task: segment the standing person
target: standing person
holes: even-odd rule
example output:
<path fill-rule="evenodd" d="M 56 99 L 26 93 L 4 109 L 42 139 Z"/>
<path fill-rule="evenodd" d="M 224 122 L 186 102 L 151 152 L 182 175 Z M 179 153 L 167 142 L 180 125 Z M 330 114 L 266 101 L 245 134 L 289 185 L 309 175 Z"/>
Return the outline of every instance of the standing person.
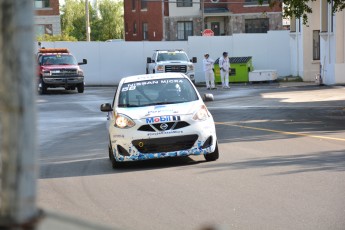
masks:
<path fill-rule="evenodd" d="M 229 85 L 229 76 L 230 64 L 227 52 L 223 52 L 223 56 L 221 58 L 220 56 L 219 62 L 220 72 L 222 84 L 223 89 L 224 88 L 230 88 Z"/>
<path fill-rule="evenodd" d="M 213 70 L 214 60 L 210 58 L 208 53 L 207 52 L 204 56 L 203 65 L 203 69 L 205 73 L 205 75 L 206 85 L 207 89 L 216 89 L 215 86 L 214 78 L 214 74 Z"/>

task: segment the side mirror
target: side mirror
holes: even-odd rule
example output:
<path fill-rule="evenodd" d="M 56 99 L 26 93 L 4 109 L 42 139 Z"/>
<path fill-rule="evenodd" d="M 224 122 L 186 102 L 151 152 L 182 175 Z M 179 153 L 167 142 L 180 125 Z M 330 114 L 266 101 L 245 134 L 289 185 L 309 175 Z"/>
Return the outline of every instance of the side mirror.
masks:
<path fill-rule="evenodd" d="M 151 63 L 152 61 L 153 60 L 149 57 L 147 57 L 147 63 Z"/>
<path fill-rule="evenodd" d="M 192 59 L 192 63 L 197 63 L 197 57 L 193 57 Z"/>
<path fill-rule="evenodd" d="M 210 101 L 214 101 L 214 97 L 213 94 L 207 93 L 203 95 L 203 101 L 205 102 Z"/>
<path fill-rule="evenodd" d="M 79 65 L 83 65 L 87 64 L 87 59 L 83 59 L 83 62 L 77 64 Z"/>
<path fill-rule="evenodd" d="M 112 107 L 110 103 L 104 103 L 106 104 L 102 104 L 100 107 L 100 110 L 103 112 L 109 112 L 113 111 Z"/>

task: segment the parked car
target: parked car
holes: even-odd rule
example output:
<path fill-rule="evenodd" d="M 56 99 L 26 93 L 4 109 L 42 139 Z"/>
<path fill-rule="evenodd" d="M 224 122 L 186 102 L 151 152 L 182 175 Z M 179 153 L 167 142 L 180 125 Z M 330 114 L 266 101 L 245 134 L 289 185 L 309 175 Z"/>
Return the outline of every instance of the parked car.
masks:
<path fill-rule="evenodd" d="M 109 157 L 112 163 L 113 169 L 118 166 L 119 162 L 145 160 L 159 158 L 184 156 L 193 155 L 203 155 L 207 161 L 213 161 L 218 159 L 219 155 L 215 126 L 213 118 L 211 114 L 208 110 L 197 90 L 191 81 L 185 74 L 179 73 L 163 73 L 159 74 L 151 74 L 126 77 L 121 80 L 115 93 L 112 104 L 108 103 L 100 105 L 100 110 L 107 113 L 107 124 L 109 135 Z M 204 101 L 213 100 L 213 94 L 204 94 Z"/>

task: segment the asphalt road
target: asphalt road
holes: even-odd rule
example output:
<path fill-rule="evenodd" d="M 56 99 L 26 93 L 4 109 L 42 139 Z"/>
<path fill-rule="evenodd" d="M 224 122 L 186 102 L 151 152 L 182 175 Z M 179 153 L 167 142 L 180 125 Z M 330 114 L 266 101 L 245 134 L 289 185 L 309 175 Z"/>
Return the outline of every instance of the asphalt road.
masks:
<path fill-rule="evenodd" d="M 40 178 L 38 184 L 38 203 L 41 208 L 59 212 L 122 229 L 201 229 L 209 224 L 220 229 L 345 229 L 345 87 L 278 87 L 278 85 L 237 86 L 229 90 L 212 91 L 216 100 L 207 104 L 215 119 L 221 159 L 215 162 L 205 162 L 202 156 L 140 162 L 127 165 L 121 169 L 113 170 L 107 155 L 107 136 L 105 124 L 105 114 L 99 111 L 99 104 L 112 101 L 114 88 L 86 88 L 85 94 L 71 93 L 58 90 L 37 98 L 39 131 L 40 167 Z M 200 87 L 200 93 L 207 92 Z"/>

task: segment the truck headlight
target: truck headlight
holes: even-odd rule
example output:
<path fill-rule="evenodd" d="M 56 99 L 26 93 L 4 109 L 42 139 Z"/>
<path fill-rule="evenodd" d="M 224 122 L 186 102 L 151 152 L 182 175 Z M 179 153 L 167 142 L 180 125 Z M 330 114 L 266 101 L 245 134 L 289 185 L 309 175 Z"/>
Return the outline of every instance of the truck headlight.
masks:
<path fill-rule="evenodd" d="M 195 120 L 203 121 L 209 118 L 210 116 L 210 115 L 205 105 L 203 105 L 194 113 L 193 118 Z"/>
<path fill-rule="evenodd" d="M 46 76 L 51 76 L 51 71 L 43 71 L 42 75 L 45 77 Z"/>
<path fill-rule="evenodd" d="M 164 66 L 162 65 L 158 65 L 157 67 L 157 71 L 164 71 Z"/>
<path fill-rule="evenodd" d="M 78 70 L 77 72 L 78 76 L 83 76 L 83 71 L 82 70 Z"/>
<path fill-rule="evenodd" d="M 130 118 L 124 115 L 120 114 L 119 114 L 117 115 L 116 116 L 115 123 L 115 127 L 122 128 L 120 129 L 130 128 L 134 126 L 135 124 L 135 122 Z"/>
<path fill-rule="evenodd" d="M 193 71 L 194 69 L 194 65 L 190 64 L 188 65 L 187 66 L 187 71 Z"/>

